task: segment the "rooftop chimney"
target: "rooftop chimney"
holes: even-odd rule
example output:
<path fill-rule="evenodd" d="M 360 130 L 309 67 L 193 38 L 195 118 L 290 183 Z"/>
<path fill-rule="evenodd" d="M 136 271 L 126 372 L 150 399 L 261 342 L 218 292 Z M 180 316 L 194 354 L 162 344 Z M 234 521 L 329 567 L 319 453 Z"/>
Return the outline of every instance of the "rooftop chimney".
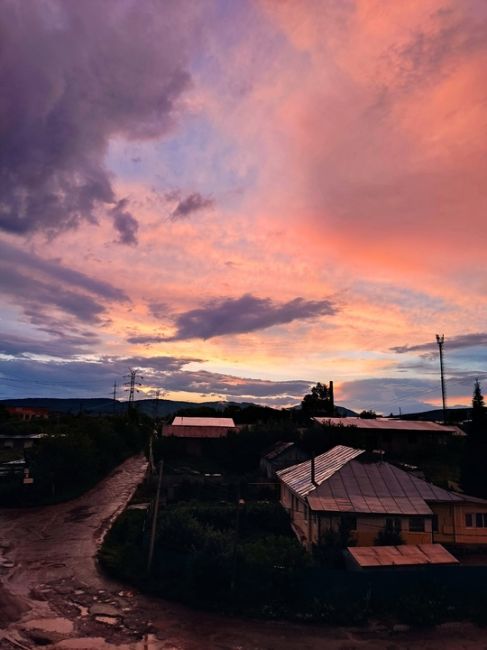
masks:
<path fill-rule="evenodd" d="M 313 454 L 311 458 L 311 481 L 314 486 L 318 486 L 318 485 L 315 479 L 315 455 L 313 451 Z"/>

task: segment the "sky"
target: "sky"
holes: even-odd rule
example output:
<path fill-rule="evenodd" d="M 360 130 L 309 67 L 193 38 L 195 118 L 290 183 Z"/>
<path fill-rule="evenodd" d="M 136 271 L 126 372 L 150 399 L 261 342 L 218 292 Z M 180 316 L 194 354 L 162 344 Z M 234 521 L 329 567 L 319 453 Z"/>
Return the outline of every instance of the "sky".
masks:
<path fill-rule="evenodd" d="M 448 406 L 469 405 L 476 377 L 487 391 L 487 83 L 487 4 L 482 0 L 324 0 L 313 2 L 286 0 L 82 0 L 1 0 L 0 15 L 0 397 L 110 397 L 117 381 L 119 399 L 127 398 L 122 385 L 130 367 L 141 370 L 141 398 L 160 392 L 166 399 L 247 401 L 279 407 L 297 404 L 313 383 L 334 381 L 336 402 L 355 410 L 372 409 L 389 415 L 440 407 L 441 403 L 437 333 L 443 334 Z"/>

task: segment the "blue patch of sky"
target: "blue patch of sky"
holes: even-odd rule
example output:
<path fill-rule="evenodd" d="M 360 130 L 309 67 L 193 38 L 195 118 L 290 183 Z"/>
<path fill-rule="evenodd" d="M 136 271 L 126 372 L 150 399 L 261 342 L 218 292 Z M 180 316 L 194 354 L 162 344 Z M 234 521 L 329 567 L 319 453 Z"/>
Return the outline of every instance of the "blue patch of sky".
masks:
<path fill-rule="evenodd" d="M 221 132 L 203 115 L 188 117 L 177 131 L 172 135 L 156 142 L 144 143 L 131 143 L 119 140 L 112 142 L 106 160 L 108 167 L 121 181 L 143 183 L 161 192 L 177 188 L 189 193 L 196 192 L 213 196 L 220 207 L 230 207 L 238 205 L 248 190 L 255 186 L 258 175 L 258 164 L 250 165 L 243 169 L 235 164 L 238 159 L 238 150 L 236 144 L 222 136 Z"/>

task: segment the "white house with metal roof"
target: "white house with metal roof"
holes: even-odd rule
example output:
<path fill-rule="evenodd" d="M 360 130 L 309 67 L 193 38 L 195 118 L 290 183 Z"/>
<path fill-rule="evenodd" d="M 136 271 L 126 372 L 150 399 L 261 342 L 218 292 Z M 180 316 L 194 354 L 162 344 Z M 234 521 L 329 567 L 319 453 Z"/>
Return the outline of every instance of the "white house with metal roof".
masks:
<path fill-rule="evenodd" d="M 167 424 L 163 426 L 162 433 L 163 437 L 173 437 L 183 439 L 186 449 L 188 453 L 199 454 L 203 453 L 203 445 L 207 446 L 212 441 L 226 437 L 229 433 L 238 430 L 232 418 L 218 417 L 198 417 L 176 416 L 173 420 L 172 424 Z"/>
<path fill-rule="evenodd" d="M 399 532 L 407 544 L 427 544 L 435 542 L 459 544 L 487 544 L 487 500 L 477 498 L 446 490 L 416 477 L 386 462 L 374 460 L 363 450 L 337 445 L 331 450 L 312 459 L 277 472 L 281 487 L 281 502 L 290 514 L 292 525 L 298 537 L 309 549 L 322 540 L 327 530 L 338 530 L 345 524 L 353 534 L 359 546 L 373 546 L 379 531 L 388 530 Z"/>

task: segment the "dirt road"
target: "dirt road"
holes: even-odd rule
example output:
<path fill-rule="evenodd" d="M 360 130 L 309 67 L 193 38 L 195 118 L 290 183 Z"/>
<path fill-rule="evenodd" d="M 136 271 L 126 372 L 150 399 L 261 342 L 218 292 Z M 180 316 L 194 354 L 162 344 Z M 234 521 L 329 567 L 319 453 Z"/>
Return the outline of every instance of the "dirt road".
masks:
<path fill-rule="evenodd" d="M 113 518 L 122 510 L 145 473 L 145 459 L 139 457 L 128 460 L 91 491 L 71 502 L 42 508 L 0 511 L 0 621 L 6 628 L 0 631 L 0 649 L 5 650 L 22 650 L 39 647 L 55 648 L 149 650 L 331 650 L 421 648 L 425 649 L 457 650 L 487 647 L 487 632 L 468 624 L 450 624 L 427 632 L 372 626 L 366 629 L 336 628 L 234 619 L 190 610 L 180 606 L 140 595 L 108 579 L 98 571 L 94 557 L 101 539 Z"/>

